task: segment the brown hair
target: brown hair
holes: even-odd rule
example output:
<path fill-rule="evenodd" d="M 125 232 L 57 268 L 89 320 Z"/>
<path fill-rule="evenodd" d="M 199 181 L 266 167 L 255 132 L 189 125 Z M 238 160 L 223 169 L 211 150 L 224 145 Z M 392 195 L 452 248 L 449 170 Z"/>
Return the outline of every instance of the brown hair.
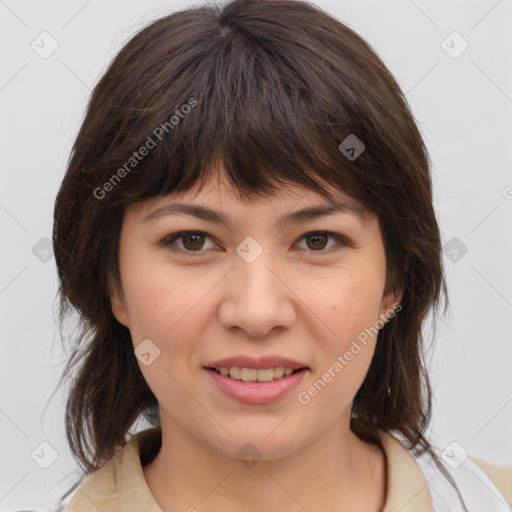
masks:
<path fill-rule="evenodd" d="M 402 293 L 401 312 L 379 331 L 375 353 L 365 380 L 354 398 L 351 428 L 362 440 L 379 445 L 378 430 L 399 432 L 419 454 L 429 450 L 448 479 L 424 434 L 431 416 L 431 390 L 423 359 L 424 340 L 421 329 L 428 312 L 438 313 L 441 299 L 447 295 L 442 265 L 440 234 L 433 207 L 429 156 L 405 98 L 396 81 L 368 43 L 342 23 L 310 3 L 296 0 L 234 0 L 223 6 L 199 6 L 166 15 L 139 31 L 120 51 L 94 89 L 55 203 L 53 241 L 59 280 L 60 325 L 73 307 L 79 314 L 80 325 L 63 378 L 77 368 L 66 406 L 66 434 L 73 454 L 87 472 L 96 471 L 127 443 L 126 433 L 138 418 L 155 414 L 157 402 L 138 367 L 128 329 L 116 321 L 111 311 L 110 290 L 119 285 L 118 242 L 125 206 L 175 192 L 187 191 L 198 182 L 202 185 L 211 177 L 216 161 L 224 165 L 229 179 L 244 199 L 273 192 L 291 182 L 331 197 L 321 182 L 327 183 L 359 200 L 378 216 L 387 258 L 386 290 Z M 352 134 L 366 146 L 358 157 L 350 160 L 338 145 Z"/>

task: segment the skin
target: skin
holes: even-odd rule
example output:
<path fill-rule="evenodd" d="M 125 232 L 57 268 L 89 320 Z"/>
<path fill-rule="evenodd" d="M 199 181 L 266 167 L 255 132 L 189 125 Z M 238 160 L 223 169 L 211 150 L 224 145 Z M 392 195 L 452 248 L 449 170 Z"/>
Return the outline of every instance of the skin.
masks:
<path fill-rule="evenodd" d="M 279 225 L 276 220 L 290 211 L 327 203 L 320 195 L 295 185 L 280 189 L 275 196 L 255 199 L 248 204 L 242 203 L 221 173 L 202 190 L 132 205 L 126 210 L 121 231 L 119 262 L 122 287 L 112 293 L 112 309 L 116 319 L 130 330 L 134 347 L 149 338 L 161 351 L 150 365 L 138 364 L 159 403 L 162 431 L 162 447 L 156 458 L 142 470 L 156 502 L 164 511 L 293 511 L 348 510 L 381 511 L 386 499 L 386 460 L 382 450 L 359 439 L 349 428 L 352 402 L 366 375 L 375 349 L 376 337 L 369 337 L 366 346 L 306 405 L 297 400 L 298 392 L 305 391 L 348 349 L 360 333 L 390 313 L 401 297 L 383 296 L 386 273 L 386 257 L 377 217 L 367 210 L 365 219 L 339 212 L 300 224 Z M 275 354 L 304 362 L 310 369 L 299 387 L 277 402 L 263 405 L 245 404 L 223 395 L 202 366 L 209 361 L 241 354 L 253 356 Z M 223 211 L 233 222 L 233 229 L 183 214 L 161 217 L 145 223 L 141 220 L 160 205 L 179 202 L 195 204 Z M 236 247 L 248 236 L 252 236 L 264 250 L 250 265 L 236 253 Z M 250 441 L 261 453 L 261 459 L 250 468 L 239 460 L 236 453 Z M 189 230 L 205 232 L 206 238 L 175 240 L 171 247 L 161 244 L 171 234 Z M 329 231 L 348 239 L 348 246 L 334 237 L 315 239 L 303 236 L 309 231 Z M 337 198 L 349 197 L 337 190 Z"/>

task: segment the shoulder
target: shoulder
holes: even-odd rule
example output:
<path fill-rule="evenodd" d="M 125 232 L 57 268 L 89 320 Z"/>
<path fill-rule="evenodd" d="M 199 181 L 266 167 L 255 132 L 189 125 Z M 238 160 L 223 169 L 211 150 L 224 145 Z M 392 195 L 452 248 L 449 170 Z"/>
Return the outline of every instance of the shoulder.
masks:
<path fill-rule="evenodd" d="M 476 510 L 484 510 L 488 512 L 510 512 L 512 485 L 512 476 L 510 475 L 508 494 L 508 501 L 485 472 L 472 459 L 469 455 L 459 444 L 454 442 L 442 451 L 433 445 L 432 450 L 438 457 L 442 465 L 455 482 L 469 511 Z M 418 456 L 409 451 L 424 475 L 429 487 L 434 507 L 437 512 L 451 512 L 457 510 L 462 510 L 459 497 L 455 489 L 450 482 L 437 466 L 430 453 L 426 452 Z M 398 442 L 403 442 L 399 437 Z M 492 468 L 492 464 L 487 467 Z"/>
<path fill-rule="evenodd" d="M 512 506 L 512 465 L 504 466 L 492 464 L 479 458 L 470 455 L 470 460 L 480 468 L 498 489 L 508 503 Z"/>
<path fill-rule="evenodd" d="M 89 511 L 92 505 L 95 510 L 100 510 L 103 512 L 120 512 L 117 485 L 117 474 L 119 469 L 123 463 L 123 459 L 130 456 L 130 453 L 133 449 L 133 442 L 128 444 L 101 468 L 90 475 L 80 487 L 69 504 L 67 509 L 61 512 L 82 512 Z"/>
<path fill-rule="evenodd" d="M 152 507 L 156 510 L 154 501 L 148 488 L 143 475 L 142 465 L 151 459 L 159 447 L 159 429 L 148 429 L 134 435 L 120 451 L 102 467 L 91 475 L 87 479 L 80 487 L 70 503 L 68 509 L 55 512 L 87 512 L 91 510 L 105 512 L 124 512 L 127 503 L 133 506 L 134 511 L 138 508 L 147 510 Z"/>

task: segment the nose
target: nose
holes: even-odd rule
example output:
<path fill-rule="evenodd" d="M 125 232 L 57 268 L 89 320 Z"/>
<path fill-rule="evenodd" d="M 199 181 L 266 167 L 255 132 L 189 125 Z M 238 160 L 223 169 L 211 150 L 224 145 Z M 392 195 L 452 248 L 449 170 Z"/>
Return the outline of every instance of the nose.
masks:
<path fill-rule="evenodd" d="M 295 319 L 296 314 L 293 305 L 295 295 L 291 289 L 293 284 L 288 282 L 281 268 L 270 256 L 268 251 L 264 251 L 256 260 L 249 263 L 241 257 L 235 258 L 232 269 L 225 277 L 223 299 L 219 309 L 219 320 L 224 328 L 232 331 L 238 329 L 243 330 L 249 337 L 262 338 L 274 329 L 291 327 Z"/>

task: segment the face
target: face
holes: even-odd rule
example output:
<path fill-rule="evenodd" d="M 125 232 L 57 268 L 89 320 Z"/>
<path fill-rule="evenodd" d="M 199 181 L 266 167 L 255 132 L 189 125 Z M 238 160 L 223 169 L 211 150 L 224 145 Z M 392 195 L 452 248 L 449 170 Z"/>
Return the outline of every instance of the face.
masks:
<path fill-rule="evenodd" d="M 289 215 L 309 207 L 329 206 L 322 196 L 294 185 L 271 196 L 244 204 L 221 177 L 202 189 L 130 206 L 125 213 L 119 241 L 121 289 L 112 294 L 112 310 L 117 320 L 129 329 L 141 371 L 159 403 L 162 424 L 185 433 L 234 459 L 242 446 L 251 441 L 268 461 L 296 453 L 335 431 L 348 429 L 352 402 L 367 373 L 374 352 L 377 330 L 392 313 L 395 297 L 383 297 L 386 274 L 386 259 L 377 217 L 342 192 L 335 192 L 337 198 L 355 208 L 319 216 Z M 290 359 L 307 369 L 271 382 L 242 382 L 206 368 L 210 363 L 237 355 L 255 359 L 272 356 Z M 227 223 L 198 217 L 164 207 L 192 205 L 221 212 Z M 255 373 L 242 370 L 246 378 L 252 379 Z M 292 364 L 267 363 L 265 368 Z"/>

